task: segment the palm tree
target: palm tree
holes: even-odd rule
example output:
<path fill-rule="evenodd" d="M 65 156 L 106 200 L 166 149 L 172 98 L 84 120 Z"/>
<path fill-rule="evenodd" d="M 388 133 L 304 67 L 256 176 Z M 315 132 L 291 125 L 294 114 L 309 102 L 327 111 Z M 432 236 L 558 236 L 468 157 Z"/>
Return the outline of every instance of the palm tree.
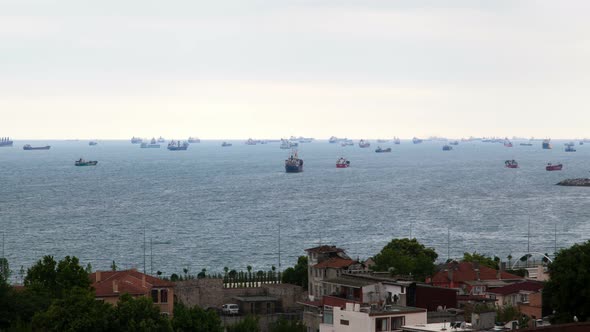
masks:
<path fill-rule="evenodd" d="M 512 256 L 510 253 L 507 257 L 509 263 L 509 267 L 511 270 L 512 266 L 511 261 L 513 257 Z"/>
<path fill-rule="evenodd" d="M 252 269 L 252 266 L 248 265 L 247 267 L 248 275 L 248 284 L 251 288 L 252 284 L 252 277 L 251 273 Z"/>

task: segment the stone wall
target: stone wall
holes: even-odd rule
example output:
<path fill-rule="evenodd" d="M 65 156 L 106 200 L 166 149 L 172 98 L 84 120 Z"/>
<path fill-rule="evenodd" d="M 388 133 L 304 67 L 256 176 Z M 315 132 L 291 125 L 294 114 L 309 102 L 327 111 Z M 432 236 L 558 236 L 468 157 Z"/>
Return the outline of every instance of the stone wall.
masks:
<path fill-rule="evenodd" d="M 297 302 L 306 300 L 306 294 L 301 286 L 294 285 L 288 284 L 272 284 L 270 285 L 264 285 L 262 288 L 267 296 L 275 297 L 279 299 L 281 308 L 278 309 L 284 312 L 301 311 L 301 305 L 297 304 Z"/>

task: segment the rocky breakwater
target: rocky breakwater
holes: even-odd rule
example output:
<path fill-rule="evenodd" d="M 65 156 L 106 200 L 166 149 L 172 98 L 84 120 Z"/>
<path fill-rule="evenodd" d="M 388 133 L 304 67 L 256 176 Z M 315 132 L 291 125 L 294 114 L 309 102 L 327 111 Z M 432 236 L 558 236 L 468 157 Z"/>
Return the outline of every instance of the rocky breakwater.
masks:
<path fill-rule="evenodd" d="M 576 178 L 574 179 L 566 179 L 558 183 L 557 184 L 557 185 L 566 186 L 589 186 L 590 188 L 590 178 Z"/>

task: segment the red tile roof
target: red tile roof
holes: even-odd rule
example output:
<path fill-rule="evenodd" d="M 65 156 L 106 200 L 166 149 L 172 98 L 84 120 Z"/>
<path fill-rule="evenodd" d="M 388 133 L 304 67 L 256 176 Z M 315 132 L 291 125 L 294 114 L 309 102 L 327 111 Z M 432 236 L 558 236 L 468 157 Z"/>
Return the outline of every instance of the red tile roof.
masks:
<path fill-rule="evenodd" d="M 460 262 L 462 263 L 453 262 L 446 265 L 446 269 L 437 272 L 432 278 L 432 283 L 436 284 L 439 283 L 446 283 L 450 282 L 448 269 L 452 269 L 452 282 L 461 282 L 478 280 L 477 273 L 473 263 L 467 262 Z M 483 265 L 479 265 L 479 280 L 497 280 L 501 279 L 506 280 L 519 280 L 523 279 L 522 277 L 505 272 L 504 271 L 500 272 L 500 279 L 497 275 L 498 271 Z"/>
<path fill-rule="evenodd" d="M 524 282 L 516 283 L 502 287 L 497 288 L 487 291 L 490 293 L 502 295 L 507 295 L 517 293 L 521 291 L 525 291 L 536 292 L 540 291 L 543 287 L 543 284 L 541 282 L 531 281 L 526 281 Z"/>
<path fill-rule="evenodd" d="M 313 248 L 305 249 L 305 251 L 315 253 L 323 253 L 340 252 L 344 252 L 344 250 L 335 246 L 323 245 L 321 246 L 315 247 Z"/>
<path fill-rule="evenodd" d="M 350 259 L 346 259 L 338 257 L 333 257 L 331 258 L 323 261 L 313 266 L 315 268 L 344 268 L 356 263 L 356 261 Z"/>
<path fill-rule="evenodd" d="M 122 271 L 98 271 L 93 273 L 89 276 L 90 278 L 97 297 L 105 297 L 118 296 L 127 293 L 131 295 L 147 295 L 153 287 L 174 287 L 174 283 L 163 280 L 141 273 L 136 270 L 124 270 Z M 100 281 L 97 282 L 97 273 L 100 273 Z M 115 292 L 115 283 L 117 286 L 117 292 Z M 145 278 L 145 284 L 144 286 L 143 278 Z"/>

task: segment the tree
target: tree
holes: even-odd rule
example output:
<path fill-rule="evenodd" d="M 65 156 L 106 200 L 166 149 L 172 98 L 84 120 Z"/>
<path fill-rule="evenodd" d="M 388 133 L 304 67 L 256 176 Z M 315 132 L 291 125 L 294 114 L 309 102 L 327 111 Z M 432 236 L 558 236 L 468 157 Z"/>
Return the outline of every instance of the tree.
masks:
<path fill-rule="evenodd" d="M 553 308 L 556 311 L 555 320 L 560 323 L 572 322 L 575 315 L 581 321 L 587 321 L 590 317 L 590 240 L 580 244 L 576 244 L 567 249 L 560 250 L 553 261 L 549 266 L 550 279 L 546 284 L 543 290 L 547 295 Z"/>
<path fill-rule="evenodd" d="M 294 267 L 290 267 L 285 270 L 282 275 L 282 282 L 285 283 L 297 285 L 303 287 L 306 291 L 308 287 L 308 260 L 307 256 L 299 256 L 297 263 Z"/>
<path fill-rule="evenodd" d="M 306 327 L 301 321 L 297 320 L 287 320 L 283 318 L 281 318 L 271 324 L 270 325 L 270 332 L 304 332 L 306 331 Z"/>
<path fill-rule="evenodd" d="M 57 264 L 52 256 L 45 256 L 28 270 L 24 281 L 25 287 L 46 295 L 50 298 L 59 298 L 74 287 L 78 287 L 84 289 L 89 289 L 91 284 L 88 274 L 80 264 L 78 258 L 67 256 Z"/>
<path fill-rule="evenodd" d="M 488 256 L 474 252 L 472 254 L 465 252 L 462 261 L 465 262 L 471 262 L 478 263 L 485 266 L 498 270 L 499 268 L 499 258 L 497 257 L 492 258 Z"/>
<path fill-rule="evenodd" d="M 223 328 L 221 320 L 218 314 L 212 310 L 204 310 L 197 306 L 189 308 L 180 303 L 175 303 L 174 312 L 174 317 L 172 321 L 172 324 L 174 331 L 181 332 L 195 331 L 196 332 L 222 332 Z"/>
<path fill-rule="evenodd" d="M 423 280 L 434 273 L 435 269 L 434 263 L 438 256 L 434 249 L 428 248 L 421 244 L 415 239 L 394 239 L 385 246 L 373 259 L 375 263 L 374 270 L 379 271 L 389 271 L 394 274 L 403 275 L 412 275 L 419 280 Z"/>
<path fill-rule="evenodd" d="M 118 267 L 117 266 L 115 260 L 113 260 L 111 266 L 110 266 L 112 271 L 116 271 Z"/>
<path fill-rule="evenodd" d="M 155 306 L 150 298 L 141 296 L 143 297 L 134 298 L 128 294 L 121 295 L 121 297 L 115 309 L 115 330 L 124 331 L 172 331 L 172 328 L 168 319 L 161 315 L 159 308 Z"/>
<path fill-rule="evenodd" d="M 2 257 L 1 259 L 0 257 L 0 284 L 4 283 L 8 283 L 8 281 L 10 277 L 11 272 L 9 266 L 8 260 L 6 258 Z"/>
<path fill-rule="evenodd" d="M 259 319 L 256 317 L 249 315 L 251 316 L 248 316 L 244 319 L 237 323 L 228 327 L 227 328 L 227 332 L 258 332 L 260 331 L 258 323 Z"/>
<path fill-rule="evenodd" d="M 89 290 L 76 287 L 69 292 L 64 298 L 54 300 L 46 311 L 36 313 L 33 318 L 33 327 L 36 330 L 51 331 L 107 331 L 112 330 L 111 322 L 112 322 L 113 309 L 112 305 L 96 300 L 93 293 Z"/>

